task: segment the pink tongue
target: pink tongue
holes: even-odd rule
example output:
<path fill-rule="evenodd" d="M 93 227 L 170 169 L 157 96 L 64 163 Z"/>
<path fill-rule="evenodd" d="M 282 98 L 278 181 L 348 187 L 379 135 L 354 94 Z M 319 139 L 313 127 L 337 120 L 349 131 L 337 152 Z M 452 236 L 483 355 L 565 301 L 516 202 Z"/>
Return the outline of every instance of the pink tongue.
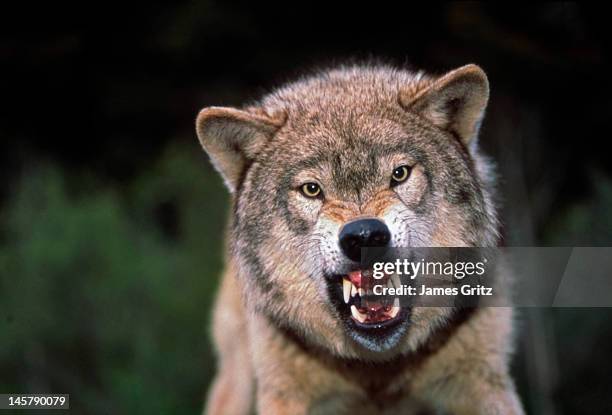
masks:
<path fill-rule="evenodd" d="M 384 305 L 378 302 L 371 300 L 363 299 L 361 305 L 360 309 L 359 311 L 367 314 L 369 320 L 378 321 L 386 319 Z M 363 277 L 361 270 L 357 270 L 349 273 L 348 277 L 352 284 L 359 288 L 363 288 L 367 290 L 370 280 L 366 277 Z"/>
<path fill-rule="evenodd" d="M 357 270 L 351 272 L 347 275 L 352 284 L 358 288 L 362 288 L 366 291 L 371 290 L 374 285 L 376 284 L 385 282 L 387 280 L 382 280 L 378 281 L 374 279 L 371 272 L 365 271 L 365 276 L 363 270 Z"/>
<path fill-rule="evenodd" d="M 391 308 L 383 304 L 372 299 L 366 297 L 362 299 L 361 306 L 358 311 L 367 315 L 367 322 L 373 323 L 385 321 L 391 317 L 387 314 Z M 374 282 L 369 274 L 363 275 L 361 270 L 357 270 L 349 273 L 348 278 L 357 288 L 361 288 L 367 291 L 370 285 Z"/>
<path fill-rule="evenodd" d="M 355 270 L 357 271 L 353 271 L 348 274 L 349 279 L 353 285 L 354 285 L 358 288 L 362 287 L 361 286 L 362 280 L 362 275 L 361 270 Z"/>

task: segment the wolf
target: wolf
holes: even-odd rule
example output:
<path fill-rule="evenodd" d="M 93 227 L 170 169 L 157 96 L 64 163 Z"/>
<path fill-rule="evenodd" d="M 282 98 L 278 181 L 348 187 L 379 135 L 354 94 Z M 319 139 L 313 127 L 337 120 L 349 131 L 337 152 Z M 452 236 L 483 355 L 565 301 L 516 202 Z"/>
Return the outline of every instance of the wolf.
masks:
<path fill-rule="evenodd" d="M 524 413 L 508 368 L 513 346 L 513 310 L 509 307 L 394 307 L 360 309 L 348 303 L 346 294 L 360 290 L 359 252 L 364 247 L 496 247 L 499 227 L 495 204 L 495 177 L 490 162 L 479 150 L 477 137 L 489 96 L 489 83 L 483 70 L 472 63 L 439 76 L 386 65 L 348 65 L 320 71 L 285 85 L 244 108 L 205 107 L 195 120 L 198 139 L 232 195 L 225 270 L 213 314 L 213 335 L 219 360 L 218 372 L 209 392 L 205 412 L 209 414 L 357 414 L 396 413 L 519 414 Z"/>

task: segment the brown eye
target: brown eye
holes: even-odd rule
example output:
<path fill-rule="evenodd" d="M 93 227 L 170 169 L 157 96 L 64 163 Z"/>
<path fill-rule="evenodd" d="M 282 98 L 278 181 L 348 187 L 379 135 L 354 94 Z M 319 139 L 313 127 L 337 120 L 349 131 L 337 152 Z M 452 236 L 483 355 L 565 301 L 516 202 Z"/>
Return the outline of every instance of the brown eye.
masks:
<path fill-rule="evenodd" d="M 411 170 L 409 166 L 404 165 L 404 166 L 397 167 L 397 168 L 393 170 L 391 184 L 393 186 L 403 182 L 407 180 L 410 174 Z"/>
<path fill-rule="evenodd" d="M 315 183 L 305 183 L 300 187 L 300 191 L 301 191 L 303 195 L 309 198 L 315 198 L 321 195 L 321 189 L 319 185 Z"/>

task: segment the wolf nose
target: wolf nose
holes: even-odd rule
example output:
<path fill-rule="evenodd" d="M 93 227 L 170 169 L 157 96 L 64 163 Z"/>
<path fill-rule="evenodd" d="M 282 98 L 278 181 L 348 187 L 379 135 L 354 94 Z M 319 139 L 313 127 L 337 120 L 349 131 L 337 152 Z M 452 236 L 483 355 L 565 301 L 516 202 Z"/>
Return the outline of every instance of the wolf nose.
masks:
<path fill-rule="evenodd" d="M 340 231 L 339 238 L 339 245 L 345 255 L 350 259 L 358 263 L 361 258 L 361 247 L 383 247 L 387 246 L 391 238 L 390 232 L 387 226 L 381 220 L 368 218 L 370 219 L 361 219 L 352 221 L 345 224 Z"/>

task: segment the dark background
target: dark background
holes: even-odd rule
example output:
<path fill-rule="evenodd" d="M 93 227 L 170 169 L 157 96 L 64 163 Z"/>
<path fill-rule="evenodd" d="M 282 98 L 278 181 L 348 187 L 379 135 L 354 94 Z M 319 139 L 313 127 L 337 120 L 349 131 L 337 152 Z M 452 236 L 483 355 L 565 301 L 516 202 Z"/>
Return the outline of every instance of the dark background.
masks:
<path fill-rule="evenodd" d="M 239 105 L 313 68 L 349 61 L 375 59 L 440 73 L 472 61 L 484 67 L 493 89 L 481 136 L 482 147 L 498 162 L 505 245 L 606 246 L 612 241 L 612 170 L 609 148 L 611 50 L 608 13 L 600 6 L 563 3 L 488 5 L 476 3 L 411 4 L 403 10 L 377 3 L 331 11 L 331 5 L 284 4 L 264 7 L 257 2 L 228 5 L 210 1 L 176 2 L 167 5 L 127 6 L 88 3 L 79 7 L 30 5 L 0 13 L 0 178 L 0 392 L 70 392 L 73 413 L 198 413 L 215 367 L 208 336 L 210 308 L 222 263 L 222 235 L 228 200 L 221 182 L 202 153 L 194 133 L 195 114 L 205 105 Z M 607 309 L 520 309 L 520 339 L 513 370 L 528 412 L 537 414 L 610 413 L 612 407 L 611 312 Z"/>

